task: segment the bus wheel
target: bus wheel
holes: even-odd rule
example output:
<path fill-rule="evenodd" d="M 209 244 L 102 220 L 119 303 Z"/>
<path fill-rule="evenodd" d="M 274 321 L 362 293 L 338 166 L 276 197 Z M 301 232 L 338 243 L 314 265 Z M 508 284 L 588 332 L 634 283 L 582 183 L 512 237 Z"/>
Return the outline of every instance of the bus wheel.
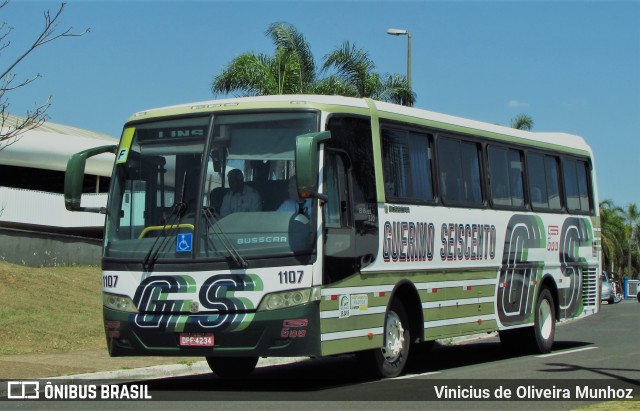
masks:
<path fill-rule="evenodd" d="M 554 301 L 551 293 L 547 288 L 543 288 L 540 292 L 536 304 L 534 326 L 499 331 L 499 335 L 502 346 L 510 353 L 518 354 L 539 353 L 546 353 L 550 352 L 554 341 L 555 329 L 555 316 Z"/>
<path fill-rule="evenodd" d="M 555 332 L 555 316 L 554 301 L 551 293 L 547 288 L 543 288 L 539 294 L 536 306 L 534 329 L 535 339 L 535 344 L 534 348 L 537 353 L 546 353 L 550 352 L 553 345 Z"/>
<path fill-rule="evenodd" d="M 206 357 L 207 362 L 211 370 L 218 376 L 222 378 L 227 378 L 234 379 L 246 377 L 255 369 L 258 361 L 258 357 Z"/>
<path fill-rule="evenodd" d="M 387 378 L 396 377 L 402 373 L 407 362 L 409 354 L 410 340 L 409 324 L 405 310 L 403 306 L 398 300 L 393 299 L 385 317 L 384 338 L 384 343 L 383 347 L 379 349 L 375 349 L 359 353 L 358 358 L 370 371 L 378 377 Z"/>

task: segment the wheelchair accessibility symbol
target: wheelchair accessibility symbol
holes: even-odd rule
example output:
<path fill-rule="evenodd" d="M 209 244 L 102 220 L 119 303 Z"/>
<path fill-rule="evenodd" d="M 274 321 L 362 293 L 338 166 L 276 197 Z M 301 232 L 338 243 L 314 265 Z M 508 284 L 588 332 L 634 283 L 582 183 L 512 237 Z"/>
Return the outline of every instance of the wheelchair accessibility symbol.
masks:
<path fill-rule="evenodd" d="M 177 237 L 176 246 L 176 252 L 188 252 L 192 251 L 192 247 L 193 235 L 192 233 L 179 233 Z"/>

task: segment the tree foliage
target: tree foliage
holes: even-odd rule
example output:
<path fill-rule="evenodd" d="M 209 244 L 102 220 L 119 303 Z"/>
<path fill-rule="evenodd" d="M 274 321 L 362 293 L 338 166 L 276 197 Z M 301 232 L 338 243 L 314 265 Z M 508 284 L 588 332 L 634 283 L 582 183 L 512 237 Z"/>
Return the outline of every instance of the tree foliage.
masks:
<path fill-rule="evenodd" d="M 526 114 L 520 114 L 516 116 L 511 120 L 511 127 L 516 129 L 528 131 L 532 130 L 534 125 L 534 121 L 532 117 Z"/>
<path fill-rule="evenodd" d="M 633 203 L 624 208 L 617 206 L 610 200 L 604 200 L 600 205 L 601 232 L 602 238 L 603 265 L 606 270 L 612 269 L 632 278 L 638 278 L 638 267 L 640 267 L 640 255 L 639 251 L 640 239 L 640 211 L 635 203 Z"/>
<path fill-rule="evenodd" d="M 214 76 L 211 89 L 214 94 L 224 94 L 235 93 L 242 96 L 251 96 L 277 94 L 309 94 L 340 95 L 354 97 L 369 97 L 398 104 L 413 105 L 417 96 L 409 89 L 406 77 L 395 74 L 381 75 L 375 72 L 375 65 L 367 52 L 346 41 L 325 57 L 320 73 L 327 76 L 319 79 L 310 45 L 295 27 L 287 23 L 279 22 L 270 25 L 265 34 L 270 37 L 275 48 L 272 56 L 247 52 L 235 58 L 218 74 Z"/>
<path fill-rule="evenodd" d="M 627 204 L 627 207 L 623 209 L 621 213 L 625 223 L 625 237 L 628 243 L 627 268 L 630 277 L 634 278 L 638 276 L 637 267 L 634 277 L 632 269 L 633 267 L 632 260 L 635 260 L 637 264 L 638 248 L 639 244 L 637 240 L 638 235 L 638 231 L 640 231 L 640 210 L 635 203 Z"/>
<path fill-rule="evenodd" d="M 244 96 L 250 96 L 280 94 L 299 94 L 305 92 L 315 80 L 315 63 L 309 45 L 294 26 L 282 22 L 278 22 L 270 25 L 265 34 L 272 39 L 276 49 L 273 56 L 251 52 L 244 53 L 234 59 L 213 79 L 212 90 L 214 94 L 228 94 L 234 92 Z"/>
<path fill-rule="evenodd" d="M 414 104 L 416 97 L 415 93 L 409 89 L 406 77 L 398 74 L 393 75 L 389 74 L 382 76 L 374 72 L 375 66 L 368 53 L 354 45 L 346 41 L 324 58 L 323 72 L 332 68 L 335 69 L 337 78 L 343 83 L 342 88 L 346 89 L 349 93 L 326 93 L 330 94 L 339 94 L 357 97 L 368 97 L 379 100 L 410 106 Z"/>
<path fill-rule="evenodd" d="M 608 270 L 613 266 L 620 266 L 623 260 L 625 245 L 624 233 L 625 225 L 624 220 L 620 214 L 621 209 L 615 206 L 611 200 L 606 200 L 600 203 L 601 234 L 602 238 L 603 266 Z"/>
<path fill-rule="evenodd" d="M 30 46 L 16 59 L 0 69 L 0 151 L 19 140 L 22 134 L 41 125 L 47 118 L 47 111 L 51 103 L 51 95 L 44 103 L 36 104 L 33 110 L 28 110 L 25 116 L 17 117 L 9 114 L 10 101 L 8 95 L 32 83 L 41 77 L 39 73 L 21 80 L 17 80 L 15 69 L 24 59 L 38 48 L 61 38 L 82 36 L 90 30 L 88 29 L 76 34 L 71 27 L 61 33 L 58 29 L 59 21 L 65 7 L 65 3 L 61 3 L 60 7 L 53 15 L 47 9 L 44 13 L 44 26 Z M 5 22 L 0 22 L 0 52 L 10 47 L 11 43 L 9 39 L 13 29 Z M 0 4 L 0 10 L 6 7 L 10 1 L 6 0 Z"/>

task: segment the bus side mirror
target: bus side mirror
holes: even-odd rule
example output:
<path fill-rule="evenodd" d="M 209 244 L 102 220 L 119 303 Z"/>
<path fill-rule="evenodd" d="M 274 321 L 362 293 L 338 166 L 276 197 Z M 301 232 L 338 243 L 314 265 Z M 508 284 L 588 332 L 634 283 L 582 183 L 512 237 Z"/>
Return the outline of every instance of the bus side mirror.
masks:
<path fill-rule="evenodd" d="M 319 165 L 318 150 L 320 142 L 328 140 L 332 137 L 329 131 L 320 132 L 301 135 L 296 138 L 295 161 L 297 187 L 301 198 L 315 197 L 326 200 L 326 196 L 322 195 L 317 192 L 318 171 Z"/>
<path fill-rule="evenodd" d="M 81 197 L 83 188 L 84 172 L 87 159 L 94 156 L 104 153 L 111 153 L 115 154 L 118 147 L 117 145 L 110 145 L 91 148 L 72 155 L 68 161 L 65 174 L 64 189 L 65 208 L 70 211 L 80 211 L 102 213 L 106 213 L 105 207 L 81 207 Z"/>

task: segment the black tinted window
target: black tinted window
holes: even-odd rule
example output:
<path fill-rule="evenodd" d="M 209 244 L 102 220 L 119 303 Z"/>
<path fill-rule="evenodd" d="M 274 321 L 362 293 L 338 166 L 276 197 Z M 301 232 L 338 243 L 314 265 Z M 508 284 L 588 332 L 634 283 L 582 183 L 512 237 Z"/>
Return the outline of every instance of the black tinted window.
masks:
<path fill-rule="evenodd" d="M 532 206 L 539 209 L 557 210 L 561 209 L 561 204 L 558 179 L 559 179 L 558 160 L 556 157 L 544 155 L 536 153 L 528 153 L 527 160 L 528 165 L 527 169 L 530 183 L 530 194 Z"/>
<path fill-rule="evenodd" d="M 445 203 L 464 202 L 478 205 L 482 204 L 482 194 L 480 174 L 479 153 L 479 148 L 477 144 L 447 137 L 439 137 L 437 146 L 441 194 Z"/>
<path fill-rule="evenodd" d="M 434 198 L 433 189 L 430 140 L 430 135 L 386 127 L 382 130 L 383 152 L 384 159 L 383 166 L 386 196 L 391 198 L 430 201 Z"/>
<path fill-rule="evenodd" d="M 588 188 L 588 165 L 586 162 L 572 159 L 565 159 L 563 162 L 563 176 L 567 208 L 571 211 L 576 211 L 589 212 L 591 209 L 591 203 Z"/>
<path fill-rule="evenodd" d="M 492 146 L 488 148 L 490 189 L 492 198 L 492 203 L 499 206 L 520 207 L 524 206 L 523 187 L 523 172 L 521 152 L 518 150 Z"/>

